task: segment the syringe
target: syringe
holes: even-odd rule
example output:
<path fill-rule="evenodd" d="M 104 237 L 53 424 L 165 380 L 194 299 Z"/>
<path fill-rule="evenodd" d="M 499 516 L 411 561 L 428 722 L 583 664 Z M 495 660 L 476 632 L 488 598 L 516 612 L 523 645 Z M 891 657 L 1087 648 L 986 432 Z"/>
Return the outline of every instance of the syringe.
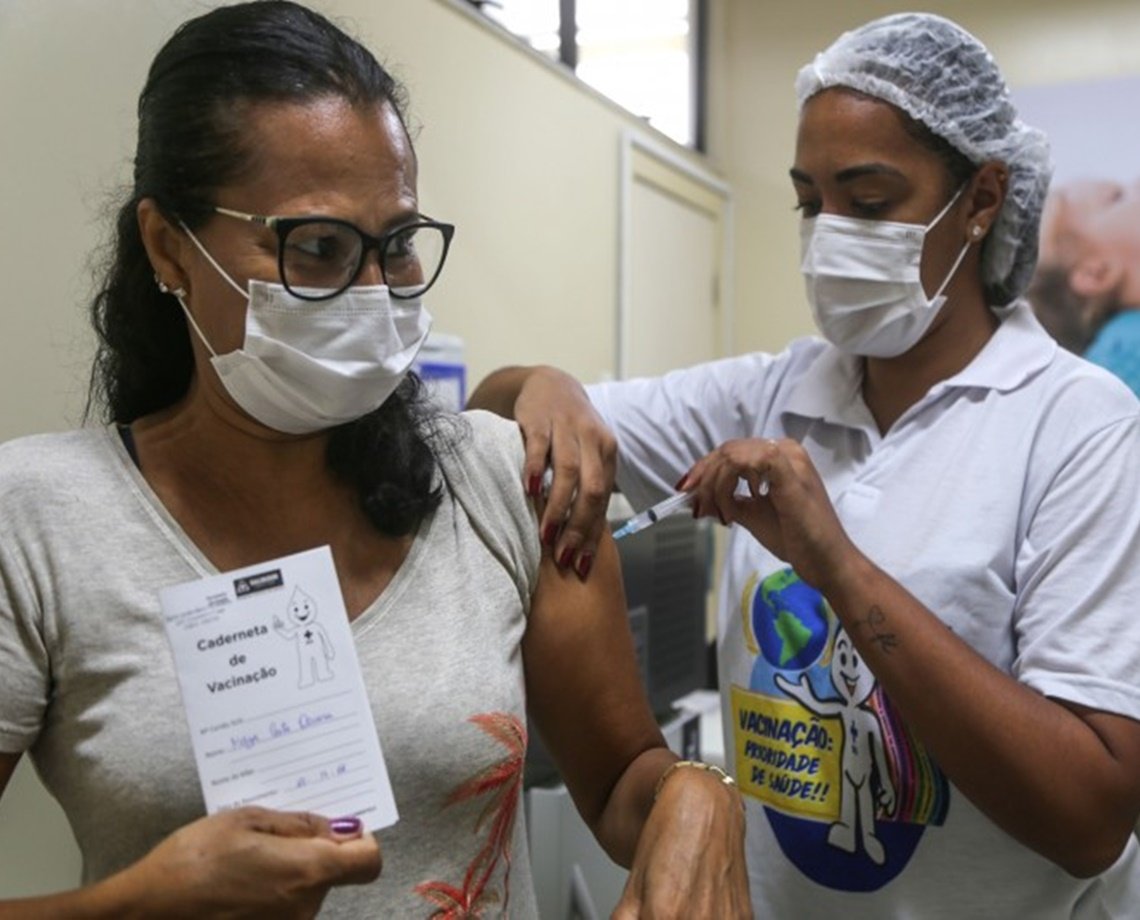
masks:
<path fill-rule="evenodd" d="M 645 529 L 663 518 L 685 509 L 689 504 L 692 498 L 692 494 L 687 492 L 679 492 L 631 518 L 613 533 L 613 538 L 617 540 Z"/>

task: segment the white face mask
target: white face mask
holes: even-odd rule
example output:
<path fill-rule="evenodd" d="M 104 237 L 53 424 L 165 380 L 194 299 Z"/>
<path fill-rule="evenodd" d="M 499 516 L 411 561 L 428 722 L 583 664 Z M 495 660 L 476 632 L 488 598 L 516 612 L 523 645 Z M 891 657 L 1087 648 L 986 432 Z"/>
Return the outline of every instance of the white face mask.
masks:
<path fill-rule="evenodd" d="M 301 434 L 328 429 L 360 418 L 379 407 L 403 381 L 430 329 L 431 317 L 418 298 L 393 302 L 387 286 L 355 286 L 328 300 L 312 302 L 293 296 L 281 284 L 250 280 L 247 295 L 217 263 L 188 229 L 189 237 L 224 279 L 248 300 L 243 348 L 219 356 L 202 334 L 181 295 L 177 297 L 193 329 L 212 356 L 211 363 L 230 396 L 248 414 L 268 427 L 284 433 Z M 306 294 L 320 292 L 304 288 Z"/>
<path fill-rule="evenodd" d="M 942 218 L 962 194 L 962 187 L 929 225 L 859 219 L 823 214 L 801 221 L 801 267 L 814 319 L 822 335 L 840 350 L 857 355 L 887 358 L 905 353 L 921 339 L 947 299 L 942 295 L 970 247 L 967 240 L 942 284 L 931 299 L 927 297 L 920 278 L 921 258 L 926 235 Z"/>

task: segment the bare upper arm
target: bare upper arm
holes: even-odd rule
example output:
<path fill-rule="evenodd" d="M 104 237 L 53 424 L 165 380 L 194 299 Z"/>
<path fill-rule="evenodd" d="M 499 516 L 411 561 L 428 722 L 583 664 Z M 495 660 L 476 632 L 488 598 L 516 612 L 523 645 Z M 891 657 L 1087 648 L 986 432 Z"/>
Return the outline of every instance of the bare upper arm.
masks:
<path fill-rule="evenodd" d="M 12 754 L 0 752 L 0 795 L 1 797 L 22 755 L 18 753 Z"/>
<path fill-rule="evenodd" d="M 590 577 L 583 582 L 570 570 L 559 570 L 545 552 L 523 646 L 529 710 L 583 817 L 592 824 L 599 816 L 614 785 L 632 760 L 647 749 L 665 744 L 649 707 L 637 668 L 615 543 L 608 535 L 603 539 Z"/>

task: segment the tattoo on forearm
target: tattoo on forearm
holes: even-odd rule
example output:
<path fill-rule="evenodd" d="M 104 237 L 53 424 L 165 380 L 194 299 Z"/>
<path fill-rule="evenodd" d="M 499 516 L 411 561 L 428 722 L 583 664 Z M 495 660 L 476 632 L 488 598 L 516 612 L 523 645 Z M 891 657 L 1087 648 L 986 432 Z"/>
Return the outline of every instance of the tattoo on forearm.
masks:
<path fill-rule="evenodd" d="M 878 646 L 886 655 L 892 652 L 899 646 L 899 641 L 896 635 L 887 628 L 885 613 L 875 604 L 864 619 L 856 620 L 854 625 L 859 632 L 866 630 L 869 634 L 869 641 Z"/>

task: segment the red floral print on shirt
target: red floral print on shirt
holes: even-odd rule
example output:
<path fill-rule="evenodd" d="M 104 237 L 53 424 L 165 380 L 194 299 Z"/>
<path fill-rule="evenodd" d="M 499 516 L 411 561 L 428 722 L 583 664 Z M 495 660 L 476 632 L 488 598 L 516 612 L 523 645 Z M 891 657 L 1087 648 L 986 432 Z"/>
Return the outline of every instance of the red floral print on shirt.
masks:
<path fill-rule="evenodd" d="M 444 808 L 486 795 L 488 799 L 473 829 L 477 834 L 489 823 L 486 840 L 466 870 L 461 887 L 442 881 L 429 881 L 417 885 L 415 891 L 439 908 L 431 915 L 432 920 L 457 920 L 482 917 L 487 909 L 501 902 L 502 913 L 506 914 L 509 897 L 509 878 L 511 859 L 511 844 L 520 798 L 527 739 L 526 726 L 516 717 L 508 713 L 497 712 L 473 715 L 469 720 L 503 746 L 508 752 L 504 758 L 487 767 L 452 790 L 444 804 Z M 501 860 L 504 868 L 501 898 L 498 890 L 487 886 Z"/>

